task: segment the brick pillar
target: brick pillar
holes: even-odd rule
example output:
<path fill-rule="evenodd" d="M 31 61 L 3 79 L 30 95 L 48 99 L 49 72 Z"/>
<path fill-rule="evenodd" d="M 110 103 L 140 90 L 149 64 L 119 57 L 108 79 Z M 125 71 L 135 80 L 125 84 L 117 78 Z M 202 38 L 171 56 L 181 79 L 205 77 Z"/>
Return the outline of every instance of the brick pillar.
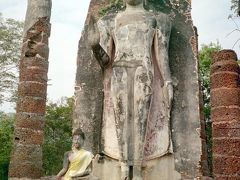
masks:
<path fill-rule="evenodd" d="M 240 70 L 239 66 L 236 61 L 237 60 L 237 56 L 235 52 L 231 50 L 222 50 L 214 55 L 211 67 L 211 114 L 213 133 L 213 174 L 215 179 L 219 180 L 224 179 L 235 180 L 240 179 L 240 80 L 239 76 Z"/>
<path fill-rule="evenodd" d="M 9 175 L 9 179 L 39 179 L 42 175 L 42 153 L 43 131 L 47 87 L 48 57 L 49 52 L 48 45 L 48 39 L 50 35 L 50 28 L 51 0 L 28 0 L 28 8 L 26 16 L 24 32 L 24 37 L 20 62 L 20 76 L 18 90 L 18 99 L 17 103 L 14 136 L 14 142 L 10 160 Z"/>

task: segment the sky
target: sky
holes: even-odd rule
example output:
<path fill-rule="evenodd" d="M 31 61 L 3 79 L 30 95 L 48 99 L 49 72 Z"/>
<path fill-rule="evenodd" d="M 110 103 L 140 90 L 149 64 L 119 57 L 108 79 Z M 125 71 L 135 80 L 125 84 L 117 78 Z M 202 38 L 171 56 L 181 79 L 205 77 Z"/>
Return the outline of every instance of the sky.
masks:
<path fill-rule="evenodd" d="M 78 43 L 87 13 L 90 0 L 52 0 L 52 12 L 51 21 L 52 27 L 51 31 L 50 44 L 49 68 L 48 77 L 50 79 L 48 83 L 48 100 L 56 102 L 62 97 L 65 96 L 69 97 L 74 95 L 74 91 L 77 53 Z M 211 42 L 219 42 L 224 49 L 232 49 L 234 44 L 240 36 L 239 32 L 230 33 L 237 28 L 236 24 L 240 25 L 240 17 L 234 20 L 228 19 L 228 15 L 232 13 L 230 10 L 230 0 L 192 0 L 192 16 L 194 25 L 198 28 L 199 40 L 199 45 L 204 44 L 208 44 Z M 27 0 L 0 0 L 0 11 L 5 18 L 11 18 L 23 21 L 24 20 L 27 6 Z M 14 112 L 14 105 L 5 103 L 7 104 L 0 106 L 0 110 L 7 112 Z M 239 55 L 239 43 L 233 48 Z"/>

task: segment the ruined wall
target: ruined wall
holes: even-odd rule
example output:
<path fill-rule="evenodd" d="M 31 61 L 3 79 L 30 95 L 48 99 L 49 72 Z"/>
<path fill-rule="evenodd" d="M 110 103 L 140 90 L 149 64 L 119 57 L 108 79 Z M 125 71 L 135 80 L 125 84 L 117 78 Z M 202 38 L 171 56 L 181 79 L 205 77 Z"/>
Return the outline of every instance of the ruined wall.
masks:
<path fill-rule="evenodd" d="M 86 140 L 84 144 L 84 148 L 91 151 L 95 154 L 101 152 L 100 142 L 101 134 L 101 125 L 103 101 L 103 96 L 102 71 L 97 61 L 94 57 L 91 50 L 90 45 L 89 47 L 87 39 L 88 24 L 89 18 L 91 14 L 97 18 L 100 17 L 98 13 L 100 8 L 109 2 L 105 0 L 92 0 L 89 7 L 88 14 L 79 44 L 78 52 L 76 77 L 75 84 L 75 102 L 73 122 L 73 129 L 81 127 L 86 136 Z"/>
<path fill-rule="evenodd" d="M 175 160 L 175 169 L 182 174 L 182 178 L 185 179 L 192 178 L 198 176 L 202 176 L 203 172 L 201 167 L 202 143 L 200 136 L 201 131 L 200 118 L 199 82 L 198 73 L 198 66 L 196 48 L 197 48 L 194 42 L 196 37 L 191 16 L 191 4 L 188 0 L 180 1 L 175 0 L 170 3 L 165 3 L 168 1 L 162 1 L 166 4 L 164 5 L 159 4 L 158 10 L 167 13 L 173 20 L 173 25 L 169 49 L 170 66 L 173 79 L 174 91 L 174 100 L 171 115 L 171 123 L 173 144 Z M 152 10 L 154 4 L 151 5 L 149 0 L 149 6 Z M 158 1 L 153 2 L 158 4 Z"/>
<path fill-rule="evenodd" d="M 228 179 L 235 180 L 240 179 L 240 76 L 240 70 L 239 66 L 237 62 L 237 56 L 235 52 L 231 50 L 222 50 L 215 55 L 212 62 L 211 67 L 211 112 L 213 144 L 213 174 L 215 179 L 219 180 Z"/>
<path fill-rule="evenodd" d="M 16 116 L 14 134 L 14 143 L 11 155 L 9 171 L 9 179 L 20 178 L 24 179 L 29 178 L 36 179 L 41 177 L 42 173 L 42 148 L 44 119 L 46 100 L 47 85 L 48 59 L 49 50 L 48 47 L 48 39 L 50 35 L 50 26 L 51 2 L 50 0 L 28 0 L 28 8 L 26 16 L 24 31 L 24 37 L 20 62 L 20 77 L 18 89 L 18 98 L 16 112 Z"/>
<path fill-rule="evenodd" d="M 203 94 L 200 79 L 199 80 L 199 100 L 200 104 L 199 109 L 200 114 L 201 130 L 201 137 L 200 135 L 202 142 L 202 148 L 201 165 L 201 170 L 204 176 L 210 176 L 210 169 L 208 159 L 207 148 L 207 144 L 206 139 L 207 141 L 206 134 L 206 129 L 205 131 L 206 124 L 204 114 L 204 109 Z M 198 36 L 197 27 L 194 27 L 195 37 L 191 39 L 193 40 L 191 42 L 193 49 L 193 51 L 197 57 L 197 59 L 199 59 L 198 54 Z M 198 65 L 199 67 L 199 62 Z"/>

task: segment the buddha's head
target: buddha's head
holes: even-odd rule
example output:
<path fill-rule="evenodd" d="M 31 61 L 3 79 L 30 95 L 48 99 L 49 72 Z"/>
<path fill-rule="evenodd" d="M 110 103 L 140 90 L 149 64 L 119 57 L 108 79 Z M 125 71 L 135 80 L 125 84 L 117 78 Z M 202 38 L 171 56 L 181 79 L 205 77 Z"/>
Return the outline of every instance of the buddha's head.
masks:
<path fill-rule="evenodd" d="M 77 149 L 81 149 L 84 143 L 85 137 L 85 136 L 82 130 L 81 129 L 77 129 L 73 132 L 72 143 L 72 147 Z"/>

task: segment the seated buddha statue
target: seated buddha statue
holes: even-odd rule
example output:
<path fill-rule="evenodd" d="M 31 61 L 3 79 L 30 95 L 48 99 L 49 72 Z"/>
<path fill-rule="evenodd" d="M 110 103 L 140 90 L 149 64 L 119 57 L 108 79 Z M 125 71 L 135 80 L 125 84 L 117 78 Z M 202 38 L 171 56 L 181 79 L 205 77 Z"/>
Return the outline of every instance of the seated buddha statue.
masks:
<path fill-rule="evenodd" d="M 72 143 L 72 150 L 65 153 L 64 155 L 63 168 L 57 175 L 56 179 L 59 180 L 63 180 L 82 179 L 86 179 L 90 174 L 92 170 L 92 160 L 94 156 L 91 152 L 87 151 L 82 148 L 85 138 L 85 136 L 81 129 L 77 129 L 73 132 Z"/>

